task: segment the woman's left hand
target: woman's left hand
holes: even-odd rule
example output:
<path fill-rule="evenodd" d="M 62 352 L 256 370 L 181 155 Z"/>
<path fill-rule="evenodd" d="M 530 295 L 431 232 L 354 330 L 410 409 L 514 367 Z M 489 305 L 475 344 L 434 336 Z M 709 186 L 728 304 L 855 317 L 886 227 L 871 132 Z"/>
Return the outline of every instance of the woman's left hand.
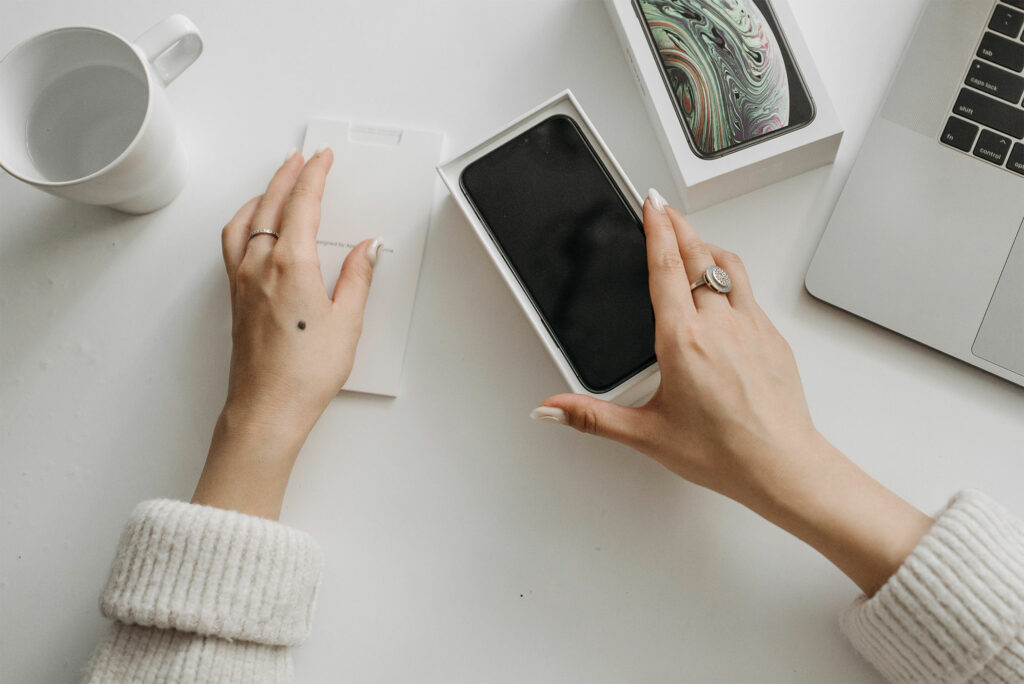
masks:
<path fill-rule="evenodd" d="M 276 519 L 291 468 L 304 440 L 331 399 L 337 394 L 351 373 L 380 240 L 366 240 L 354 248 L 345 261 L 331 297 L 326 296 L 316 245 L 324 186 L 334 153 L 325 148 L 304 164 L 301 155 L 292 152 L 274 176 L 264 194 L 246 203 L 224 229 L 222 235 L 223 254 L 230 284 L 233 319 L 233 343 L 227 401 L 216 427 L 207 462 L 192 501 Z M 248 237 L 254 229 L 275 231 L 281 237 L 265 234 Z"/>

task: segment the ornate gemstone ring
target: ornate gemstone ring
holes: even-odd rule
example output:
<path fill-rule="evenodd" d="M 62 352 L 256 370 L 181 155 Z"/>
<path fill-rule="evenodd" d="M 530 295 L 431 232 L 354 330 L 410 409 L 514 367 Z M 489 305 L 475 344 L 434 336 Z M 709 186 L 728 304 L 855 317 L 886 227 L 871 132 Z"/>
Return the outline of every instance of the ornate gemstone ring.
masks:
<path fill-rule="evenodd" d="M 721 294 L 725 294 L 731 291 L 732 287 L 731 279 L 724 269 L 718 266 L 710 266 L 706 270 L 703 276 L 691 285 L 691 292 L 704 284 L 714 291 Z"/>

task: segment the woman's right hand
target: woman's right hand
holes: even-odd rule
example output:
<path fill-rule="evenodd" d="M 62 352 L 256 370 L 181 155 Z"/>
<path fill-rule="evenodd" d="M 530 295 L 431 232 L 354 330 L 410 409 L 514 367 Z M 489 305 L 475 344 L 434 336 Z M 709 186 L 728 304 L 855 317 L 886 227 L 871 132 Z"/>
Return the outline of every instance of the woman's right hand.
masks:
<path fill-rule="evenodd" d="M 650 456 L 684 478 L 744 502 L 772 485 L 769 481 L 788 468 L 787 462 L 816 447 L 819 437 L 811 421 L 797 367 L 791 349 L 756 302 L 742 261 L 736 255 L 702 242 L 691 224 L 653 191 L 644 206 L 650 288 L 656 323 L 655 349 L 663 380 L 654 397 L 642 408 L 629 408 L 579 395 L 557 395 L 544 402 L 539 413 L 550 420 L 559 419 L 580 430 L 622 442 Z M 723 296 L 705 285 L 692 291 L 689 284 L 699 279 L 708 267 L 718 264 L 732 279 L 732 291 Z"/>
<path fill-rule="evenodd" d="M 535 418 L 563 424 L 626 444 L 648 455 L 684 478 L 734 499 L 816 547 L 870 594 L 896 569 L 930 525 L 931 520 L 870 478 L 825 440 L 813 425 L 792 351 L 755 300 L 744 265 L 736 255 L 702 242 L 692 225 L 653 189 L 644 205 L 650 290 L 655 317 L 655 350 L 661 373 L 661 385 L 651 400 L 641 408 L 624 407 L 583 395 L 565 394 L 549 397 L 531 415 Z M 717 263 L 732 279 L 732 290 L 725 296 L 704 285 L 691 291 L 690 285 Z"/>

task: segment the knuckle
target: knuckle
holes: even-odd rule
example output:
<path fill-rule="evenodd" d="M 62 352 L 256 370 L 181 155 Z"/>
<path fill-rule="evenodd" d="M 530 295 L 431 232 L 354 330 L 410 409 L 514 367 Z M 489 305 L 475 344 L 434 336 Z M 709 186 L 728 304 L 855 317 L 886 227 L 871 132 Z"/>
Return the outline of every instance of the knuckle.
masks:
<path fill-rule="evenodd" d="M 597 434 L 599 427 L 599 421 L 597 413 L 592 406 L 587 406 L 577 415 L 578 429 L 582 432 L 589 434 Z"/>
<path fill-rule="evenodd" d="M 683 259 L 688 262 L 700 262 L 710 260 L 710 253 L 705 245 L 699 242 L 693 242 L 683 245 L 682 250 Z"/>
<path fill-rule="evenodd" d="M 358 285 L 367 290 L 372 282 L 373 271 L 371 266 L 364 260 L 350 259 L 345 262 L 342 275 L 343 281 L 349 285 Z"/>
<path fill-rule="evenodd" d="M 271 251 L 270 258 L 270 264 L 277 272 L 286 272 L 306 270 L 314 265 L 315 259 L 305 251 L 295 249 L 286 245 L 278 245 Z"/>
<path fill-rule="evenodd" d="M 354 276 L 367 286 L 369 286 L 372 280 L 373 271 L 368 263 L 357 263 L 354 273 Z"/>
<path fill-rule="evenodd" d="M 791 344 L 782 335 L 776 333 L 776 338 L 779 350 L 785 355 L 791 357 L 795 357 Z"/>
<path fill-rule="evenodd" d="M 269 259 L 270 264 L 275 271 L 286 271 L 291 269 L 295 264 L 295 255 L 288 249 L 275 248 L 271 251 Z"/>
<path fill-rule="evenodd" d="M 290 195 L 294 199 L 319 198 L 319 193 L 316 187 L 308 181 L 301 179 L 297 180 L 292 189 Z"/>
<path fill-rule="evenodd" d="M 257 280 L 256 268 L 253 264 L 251 260 L 243 259 L 235 273 L 235 280 L 238 285 L 244 286 L 252 282 Z"/>
<path fill-rule="evenodd" d="M 720 255 L 720 259 L 725 265 L 734 266 L 742 266 L 743 262 L 740 256 L 730 251 L 723 250 Z"/>
<path fill-rule="evenodd" d="M 674 273 L 684 270 L 684 263 L 677 249 L 665 249 L 659 251 L 656 257 L 656 267 L 663 272 Z"/>

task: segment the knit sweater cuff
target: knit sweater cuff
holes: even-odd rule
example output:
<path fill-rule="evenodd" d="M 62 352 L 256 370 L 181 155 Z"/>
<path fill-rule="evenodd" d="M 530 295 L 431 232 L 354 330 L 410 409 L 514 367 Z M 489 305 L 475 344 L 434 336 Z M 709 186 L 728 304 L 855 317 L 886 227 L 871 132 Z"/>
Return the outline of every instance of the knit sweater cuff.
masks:
<path fill-rule="evenodd" d="M 1015 638 L 1024 624 L 1024 528 L 1006 509 L 979 492 L 967 490 L 954 497 L 910 556 L 873 598 L 860 597 L 843 614 L 840 626 L 860 653 L 892 681 L 963 681 L 977 673 Z"/>
<path fill-rule="evenodd" d="M 105 616 L 126 623 L 281 646 L 298 644 L 309 634 L 323 557 L 312 536 L 272 521 L 227 510 L 170 500 L 150 500 L 138 505 L 126 524 L 100 605 Z"/>

